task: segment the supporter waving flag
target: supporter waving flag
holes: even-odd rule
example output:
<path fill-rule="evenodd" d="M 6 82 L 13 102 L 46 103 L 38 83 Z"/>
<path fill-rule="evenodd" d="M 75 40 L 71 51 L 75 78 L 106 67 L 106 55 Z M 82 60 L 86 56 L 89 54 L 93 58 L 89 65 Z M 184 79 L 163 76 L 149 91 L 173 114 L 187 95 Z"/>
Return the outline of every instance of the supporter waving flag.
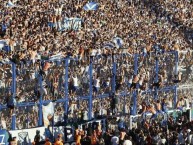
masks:
<path fill-rule="evenodd" d="M 99 8 L 99 4 L 95 2 L 90 2 L 86 4 L 83 8 L 83 9 L 87 11 L 88 10 L 94 10 L 94 11 L 98 9 Z"/>

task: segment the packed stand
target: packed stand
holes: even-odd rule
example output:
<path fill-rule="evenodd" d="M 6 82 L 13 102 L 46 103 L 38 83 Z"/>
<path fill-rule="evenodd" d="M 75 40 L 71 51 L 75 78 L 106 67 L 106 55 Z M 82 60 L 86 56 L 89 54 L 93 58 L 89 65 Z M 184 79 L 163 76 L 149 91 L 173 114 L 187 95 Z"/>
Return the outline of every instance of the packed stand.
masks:
<path fill-rule="evenodd" d="M 127 57 L 117 58 L 116 95 L 121 92 L 125 92 L 125 90 L 133 91 L 136 83 L 139 83 L 139 88 L 141 91 L 138 96 L 138 106 L 142 106 L 143 102 L 141 99 L 142 91 L 152 88 L 155 62 L 156 57 L 154 53 L 155 48 L 159 50 L 161 54 L 158 58 L 160 62 L 159 84 L 161 87 L 171 85 L 175 76 L 173 69 L 174 57 L 163 53 L 174 50 L 181 51 L 192 47 L 192 34 L 186 36 L 184 32 L 192 33 L 188 31 L 192 26 L 192 1 L 184 0 L 177 2 L 171 0 L 158 2 L 153 0 L 143 1 L 98 1 L 100 5 L 98 11 L 86 11 L 82 8 L 88 1 L 76 2 L 68 1 L 63 3 L 33 0 L 29 1 L 13 1 L 15 7 L 6 6 L 8 1 L 1 2 L 1 35 L 0 56 L 1 68 L 8 73 L 1 71 L 1 99 L 4 105 L 11 95 L 11 67 L 5 64 L 11 61 L 16 64 L 17 83 L 16 96 L 16 101 L 21 102 L 38 101 L 38 96 L 42 96 L 43 100 L 52 100 L 62 99 L 65 95 L 64 87 L 65 75 L 64 62 L 45 62 L 52 59 L 56 55 L 62 57 L 78 58 L 81 61 L 70 61 L 69 66 L 69 91 L 70 97 L 74 103 L 75 109 L 82 106 L 81 110 L 88 111 L 86 108 L 87 102 L 82 100 L 78 105 L 77 96 L 85 96 L 89 94 L 89 71 L 88 73 L 89 62 L 93 61 L 93 77 L 93 97 L 111 91 L 112 74 L 112 59 L 113 55 L 121 54 L 132 55 L 136 53 L 143 55 L 138 62 L 139 66 L 138 75 L 134 74 L 133 69 L 134 66 L 132 57 Z M 69 29 L 65 31 L 61 30 L 63 21 L 65 17 L 77 17 L 82 19 L 82 27 L 78 30 Z M 110 99 L 105 99 L 103 104 L 100 103 L 100 99 L 94 99 L 97 105 L 94 105 L 93 112 L 97 111 L 98 105 L 103 106 L 107 109 L 112 108 L 115 110 L 121 110 L 122 102 L 125 102 L 123 97 L 120 101 L 116 98 L 112 104 Z M 112 42 L 114 37 L 121 37 L 124 43 L 119 47 L 108 48 L 105 44 Z M 182 59 L 180 54 L 180 60 L 183 64 L 191 61 L 191 55 Z M 132 98 L 126 98 L 127 102 L 129 103 L 125 110 L 129 110 L 131 106 Z M 42 83 L 37 77 L 42 75 Z M 19 115 L 27 112 L 19 111 Z M 45 60 L 44 64 L 41 60 Z M 124 95 L 129 96 L 129 94 Z"/>

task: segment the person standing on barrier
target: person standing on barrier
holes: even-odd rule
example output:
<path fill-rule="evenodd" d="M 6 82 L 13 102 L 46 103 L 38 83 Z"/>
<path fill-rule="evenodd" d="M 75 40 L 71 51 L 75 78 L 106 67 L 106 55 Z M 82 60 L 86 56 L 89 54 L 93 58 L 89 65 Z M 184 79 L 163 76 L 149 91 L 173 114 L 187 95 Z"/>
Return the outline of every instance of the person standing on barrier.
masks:
<path fill-rule="evenodd" d="M 177 101 L 176 105 L 176 109 L 180 109 L 178 110 L 183 111 L 183 105 L 184 103 L 183 100 L 184 102 L 183 98 L 181 98 Z"/>
<path fill-rule="evenodd" d="M 118 110 L 118 97 L 113 93 L 111 102 L 112 114 L 116 114 Z"/>
<path fill-rule="evenodd" d="M 99 76 L 96 76 L 94 80 L 93 93 L 93 97 L 96 97 L 100 89 L 100 80 Z"/>
<path fill-rule="evenodd" d="M 141 107 L 142 107 L 139 113 L 142 114 L 143 117 L 145 112 L 146 114 L 147 109 L 147 106 L 145 101 L 143 101 Z"/>
<path fill-rule="evenodd" d="M 167 109 L 166 99 L 163 99 L 161 105 L 162 111 L 165 113 L 167 113 L 168 110 Z"/>
<path fill-rule="evenodd" d="M 75 97 L 75 95 L 79 88 L 78 79 L 77 75 L 76 74 L 72 76 L 72 97 Z"/>
<path fill-rule="evenodd" d="M 138 75 L 134 75 L 133 82 L 132 80 L 131 90 L 136 89 L 137 88 L 137 84 L 139 80 L 139 79 Z"/>
<path fill-rule="evenodd" d="M 162 107 L 160 101 L 161 100 L 157 100 L 154 104 L 155 104 L 156 110 L 156 111 L 158 114 L 162 114 L 163 116 Z"/>
<path fill-rule="evenodd" d="M 133 75 L 131 75 L 130 77 L 129 75 L 128 82 L 128 91 L 129 89 L 130 91 L 131 87 L 133 80 Z"/>
<path fill-rule="evenodd" d="M 37 55 L 37 50 L 35 49 L 33 49 L 29 51 L 30 57 L 31 63 L 32 61 L 32 65 L 34 68 L 35 64 L 35 59 Z"/>
<path fill-rule="evenodd" d="M 139 113 L 141 114 L 142 118 L 142 123 L 143 125 L 146 121 L 147 109 L 146 101 L 145 103 L 143 100 L 142 104 L 142 108 Z"/>

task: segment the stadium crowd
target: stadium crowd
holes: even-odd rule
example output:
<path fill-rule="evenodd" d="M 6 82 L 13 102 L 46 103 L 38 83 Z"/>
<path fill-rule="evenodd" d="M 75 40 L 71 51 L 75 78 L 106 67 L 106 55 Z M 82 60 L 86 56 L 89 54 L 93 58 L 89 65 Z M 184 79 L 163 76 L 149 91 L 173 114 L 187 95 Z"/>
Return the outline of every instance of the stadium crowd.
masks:
<path fill-rule="evenodd" d="M 99 6 L 98 10 L 84 10 L 83 7 L 87 2 L 86 0 L 73 1 L 51 0 L 53 1 L 41 0 L 15 0 L 11 1 L 15 6 L 8 6 L 8 1 L 4 1 L 0 3 L 0 14 L 1 30 L 0 35 L 1 39 L 0 44 L 0 101 L 2 106 L 8 104 L 8 107 L 13 108 L 13 104 L 8 103 L 12 96 L 11 88 L 12 84 L 12 74 L 11 65 L 7 62 L 14 62 L 16 65 L 16 93 L 15 102 L 19 103 L 26 102 L 38 102 L 40 95 L 45 100 L 55 100 L 62 99 L 65 95 L 65 76 L 66 72 L 65 63 L 54 59 L 56 56 L 61 58 L 75 58 L 69 61 L 68 73 L 69 77 L 68 84 L 70 101 L 68 118 L 74 120 L 79 120 L 82 116 L 83 120 L 88 120 L 88 100 L 79 100 L 78 97 L 89 95 L 89 63 L 93 62 L 93 117 L 115 114 L 130 114 L 133 102 L 132 92 L 138 90 L 137 103 L 137 114 L 142 114 L 148 110 L 158 111 L 161 109 L 158 105 L 166 104 L 166 109 L 180 109 L 184 107 L 189 108 L 193 96 L 191 92 L 179 91 L 179 100 L 175 107 L 174 100 L 174 91 L 159 92 L 158 102 L 154 99 L 154 95 L 150 93 L 142 93 L 153 88 L 155 81 L 155 60 L 159 59 L 159 72 L 157 85 L 161 88 L 169 86 L 173 86 L 176 79 L 180 84 L 191 83 L 193 77 L 192 74 L 193 55 L 191 50 L 192 46 L 192 27 L 193 21 L 192 0 L 181 0 L 177 1 L 169 0 L 165 1 L 145 0 L 139 1 L 125 0 L 111 1 L 112 0 L 102 1 L 98 0 Z M 16 114 L 17 119 L 16 126 L 17 129 L 30 128 L 38 126 L 38 105 L 25 107 L 25 111 L 22 107 L 14 107 L 14 111 L 10 113 L 9 110 L 1 109 L 1 121 L 4 127 L 10 130 L 11 124 L 10 116 Z M 64 18 L 81 18 L 82 20 L 80 29 L 73 30 L 73 27 L 66 30 L 62 30 Z M 109 94 L 112 88 L 113 75 L 112 64 L 114 61 L 117 63 L 116 76 L 115 98 L 97 98 L 98 95 Z M 64 103 L 56 103 L 55 113 L 62 122 L 64 113 Z M 165 52 L 173 52 L 178 50 L 179 56 L 179 69 L 178 74 L 174 71 L 175 65 L 175 56 Z M 138 70 L 136 75 L 134 71 L 134 54 L 139 54 L 138 61 Z M 142 137 L 153 137 L 151 133 L 156 134 L 160 132 L 159 128 L 145 135 L 141 132 Z M 122 41 L 121 45 L 111 45 L 118 36 Z M 42 82 L 38 79 L 41 74 L 43 80 Z M 167 137 L 163 133 L 161 137 Z M 120 94 L 125 94 L 119 98 Z M 132 141 L 136 138 L 132 136 Z M 155 49 L 158 54 L 155 54 Z"/>

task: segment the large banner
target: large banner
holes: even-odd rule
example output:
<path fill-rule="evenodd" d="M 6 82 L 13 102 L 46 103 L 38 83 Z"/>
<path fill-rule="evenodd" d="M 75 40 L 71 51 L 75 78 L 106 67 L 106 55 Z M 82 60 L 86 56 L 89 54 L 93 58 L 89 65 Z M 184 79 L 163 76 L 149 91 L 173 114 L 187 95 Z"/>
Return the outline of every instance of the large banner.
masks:
<path fill-rule="evenodd" d="M 34 140 L 34 136 L 35 137 L 37 132 L 39 132 L 40 136 L 40 140 L 42 141 L 45 140 L 45 136 L 47 136 L 46 133 L 46 128 L 44 127 L 37 127 L 39 128 L 25 129 L 21 130 L 17 130 L 9 131 L 12 137 L 16 137 L 18 141 L 18 144 L 21 145 L 31 145 Z"/>
<path fill-rule="evenodd" d="M 74 30 L 79 30 L 81 27 L 82 23 L 82 19 L 80 18 L 64 18 L 62 25 L 62 31 L 67 30 L 71 30 L 69 29 Z"/>

